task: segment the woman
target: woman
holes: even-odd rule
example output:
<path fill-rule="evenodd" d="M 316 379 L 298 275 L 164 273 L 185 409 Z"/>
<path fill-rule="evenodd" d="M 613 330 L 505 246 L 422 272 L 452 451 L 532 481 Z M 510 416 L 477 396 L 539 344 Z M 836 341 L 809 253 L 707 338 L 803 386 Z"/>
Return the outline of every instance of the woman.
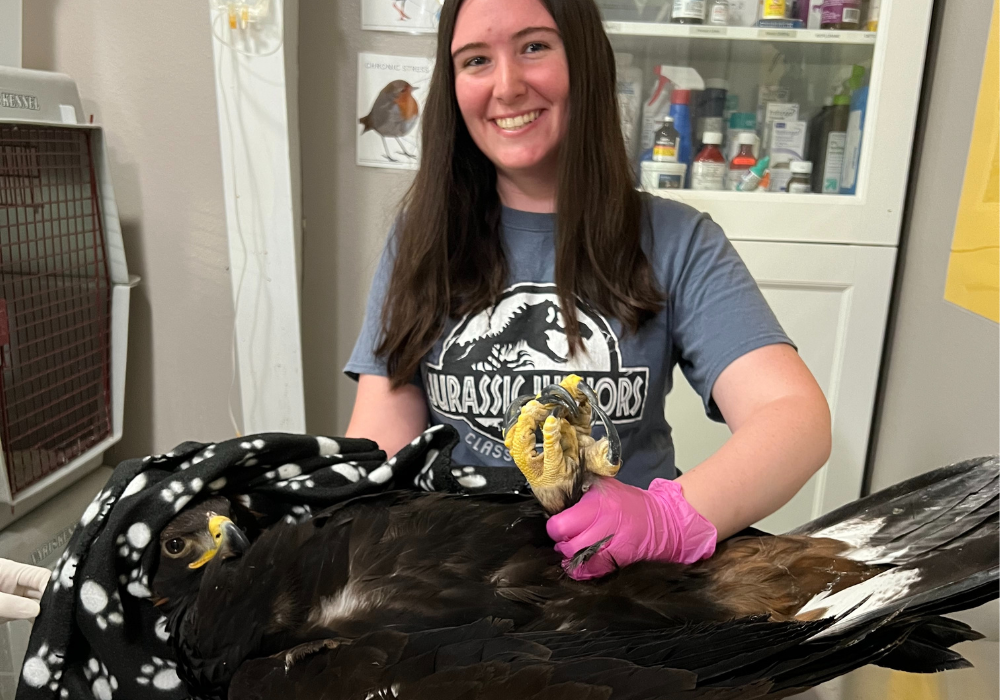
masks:
<path fill-rule="evenodd" d="M 448 0 L 442 10 L 435 70 L 424 110 L 421 165 L 373 282 L 364 327 L 345 371 L 360 383 L 347 435 L 373 438 L 391 455 L 431 424 L 451 423 L 463 438 L 453 457 L 465 465 L 511 465 L 499 432 L 505 404 L 575 371 L 589 380 L 620 431 L 625 459 L 618 480 L 609 480 L 549 522 L 549 532 L 565 556 L 614 532 L 614 538 L 580 577 L 598 575 L 642 557 L 687 562 L 712 554 L 716 537 L 725 538 L 783 506 L 826 460 L 830 449 L 830 416 L 823 394 L 777 322 L 743 264 L 718 226 L 691 207 L 637 193 L 618 122 L 614 56 L 593 0 Z M 727 422 L 733 435 L 714 455 L 676 480 L 671 434 L 661 411 L 676 362 L 704 400 L 709 417 Z"/>

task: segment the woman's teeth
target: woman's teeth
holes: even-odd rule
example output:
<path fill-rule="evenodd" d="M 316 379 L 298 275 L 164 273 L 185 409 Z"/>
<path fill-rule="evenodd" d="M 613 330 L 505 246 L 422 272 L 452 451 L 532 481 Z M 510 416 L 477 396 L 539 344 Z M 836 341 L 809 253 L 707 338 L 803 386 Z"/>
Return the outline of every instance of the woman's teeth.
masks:
<path fill-rule="evenodd" d="M 507 130 L 516 130 L 522 128 L 537 119 L 541 112 L 537 110 L 529 113 L 511 118 L 496 118 L 495 123 L 501 128 Z"/>

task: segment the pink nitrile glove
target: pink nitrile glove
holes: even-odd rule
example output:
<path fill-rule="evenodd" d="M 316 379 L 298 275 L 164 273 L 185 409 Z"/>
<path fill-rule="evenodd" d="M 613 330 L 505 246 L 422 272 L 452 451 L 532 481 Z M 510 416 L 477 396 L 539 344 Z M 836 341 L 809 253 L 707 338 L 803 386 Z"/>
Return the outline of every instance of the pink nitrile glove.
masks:
<path fill-rule="evenodd" d="M 547 523 L 547 532 L 556 543 L 555 548 L 564 558 L 563 565 L 569 575 L 576 580 L 585 580 L 601 577 L 619 568 L 638 561 L 657 561 L 690 564 L 711 556 L 715 550 L 718 530 L 686 501 L 680 484 L 666 479 L 654 479 L 647 490 L 625 484 L 613 478 L 600 478 L 577 504 L 551 517 Z M 612 539 L 585 563 L 573 570 L 568 569 L 568 562 L 577 552 L 598 542 L 610 535 Z"/>

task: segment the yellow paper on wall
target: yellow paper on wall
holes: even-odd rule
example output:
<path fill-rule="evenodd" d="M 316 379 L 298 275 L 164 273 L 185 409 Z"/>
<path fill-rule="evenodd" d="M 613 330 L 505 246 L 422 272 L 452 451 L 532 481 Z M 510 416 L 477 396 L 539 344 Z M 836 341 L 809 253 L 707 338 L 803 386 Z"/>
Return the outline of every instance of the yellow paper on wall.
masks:
<path fill-rule="evenodd" d="M 946 300 L 996 322 L 1000 322 L 1000 86 L 1000 48 L 998 2 L 995 0 L 971 143 L 951 251 L 944 296 Z"/>
<path fill-rule="evenodd" d="M 893 671 L 890 676 L 885 700 L 943 700 L 940 681 L 938 676 L 929 674 L 917 674 Z"/>

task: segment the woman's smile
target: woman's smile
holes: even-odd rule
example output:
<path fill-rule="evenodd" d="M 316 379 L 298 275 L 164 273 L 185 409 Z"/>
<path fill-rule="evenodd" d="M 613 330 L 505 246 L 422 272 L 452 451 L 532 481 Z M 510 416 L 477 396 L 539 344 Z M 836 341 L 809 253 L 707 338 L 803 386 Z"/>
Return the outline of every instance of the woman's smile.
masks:
<path fill-rule="evenodd" d="M 514 116 L 496 117 L 491 120 L 500 132 L 511 135 L 517 135 L 522 134 L 533 124 L 540 118 L 544 110 L 533 110 L 528 112 Z"/>

